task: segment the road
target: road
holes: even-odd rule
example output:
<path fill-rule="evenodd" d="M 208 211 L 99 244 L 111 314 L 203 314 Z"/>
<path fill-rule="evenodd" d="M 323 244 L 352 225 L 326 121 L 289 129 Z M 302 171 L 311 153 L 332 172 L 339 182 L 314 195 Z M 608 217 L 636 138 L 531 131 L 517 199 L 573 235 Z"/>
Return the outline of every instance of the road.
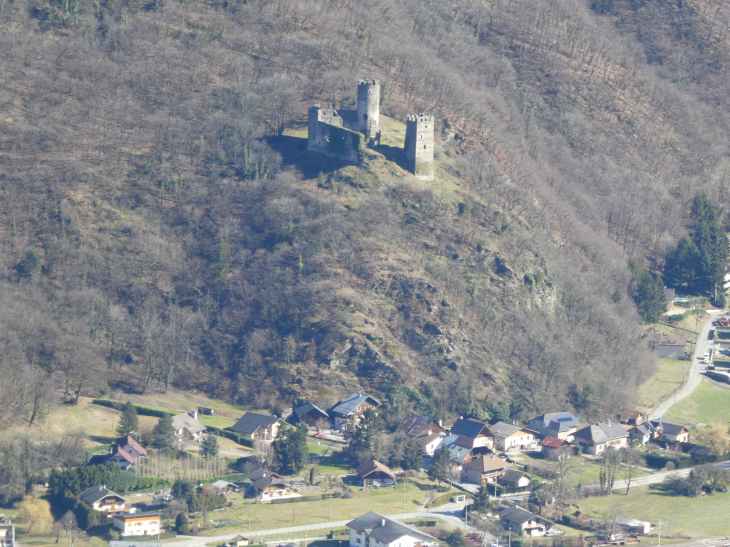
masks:
<path fill-rule="evenodd" d="M 284 539 L 287 534 L 296 534 L 309 531 L 327 531 L 343 527 L 353 519 L 336 521 L 328 521 L 307 525 L 253 531 L 249 531 L 244 527 L 236 532 L 218 536 L 204 537 L 178 536 L 181 540 L 173 543 L 175 547 L 201 547 L 211 543 L 220 544 L 240 534 L 250 538 L 259 538 L 273 535 Z M 387 519 L 400 520 L 416 518 L 426 518 L 440 520 L 464 528 L 463 511 L 464 504 L 449 503 L 432 511 L 421 510 L 393 515 L 386 515 Z M 469 525 L 468 532 L 481 532 Z M 298 540 L 294 537 L 293 541 Z"/>
<path fill-rule="evenodd" d="M 713 327 L 712 323 L 714 317 L 724 312 L 724 310 L 709 310 L 710 317 L 700 331 L 698 335 L 687 381 L 682 389 L 677 392 L 675 396 L 670 396 L 651 413 L 650 419 L 656 419 L 665 415 L 672 406 L 688 396 L 698 387 L 702 379 L 702 372 L 705 366 L 701 362 L 701 358 L 705 352 L 709 350 L 714 343 L 708 339 L 709 332 Z"/>

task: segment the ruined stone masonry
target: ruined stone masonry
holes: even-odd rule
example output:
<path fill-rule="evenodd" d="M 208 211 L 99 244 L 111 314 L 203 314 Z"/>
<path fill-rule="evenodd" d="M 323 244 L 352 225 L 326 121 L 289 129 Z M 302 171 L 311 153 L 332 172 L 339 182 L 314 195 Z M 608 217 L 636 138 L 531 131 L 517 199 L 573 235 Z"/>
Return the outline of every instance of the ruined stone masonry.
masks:
<path fill-rule="evenodd" d="M 380 86 L 379 80 L 360 80 L 358 87 L 357 110 L 344 110 L 324 109 L 318 104 L 310 107 L 308 121 L 309 130 L 308 139 L 308 150 L 355 163 L 362 162 L 364 145 L 373 146 L 380 141 L 379 116 Z M 404 151 L 411 171 L 421 180 L 434 180 L 434 117 L 420 114 L 408 116 Z"/>
<path fill-rule="evenodd" d="M 405 143 L 405 151 L 409 166 L 416 177 L 422 180 L 434 180 L 435 176 L 434 171 L 434 120 L 433 116 L 427 116 L 423 114 L 417 115 L 409 115 L 407 119 L 407 123 Z"/>

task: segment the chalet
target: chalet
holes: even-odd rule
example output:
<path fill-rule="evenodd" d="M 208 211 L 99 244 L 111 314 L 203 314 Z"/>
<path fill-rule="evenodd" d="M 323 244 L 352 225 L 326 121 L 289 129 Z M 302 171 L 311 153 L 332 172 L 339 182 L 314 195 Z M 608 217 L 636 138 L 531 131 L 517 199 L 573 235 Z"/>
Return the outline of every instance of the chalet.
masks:
<path fill-rule="evenodd" d="M 462 481 L 479 485 L 494 482 L 505 473 L 510 466 L 505 460 L 492 454 L 490 455 L 483 455 L 476 458 L 472 461 L 463 466 L 462 477 Z"/>
<path fill-rule="evenodd" d="M 233 547 L 243 547 L 249 545 L 250 540 L 247 538 L 241 535 L 237 535 L 231 540 L 232 546 Z"/>
<path fill-rule="evenodd" d="M 599 455 L 610 447 L 618 449 L 627 445 L 629 434 L 625 429 L 615 422 L 608 421 L 599 424 L 588 426 L 575 432 L 574 435 L 574 442 L 580 446 L 586 454 Z"/>
<path fill-rule="evenodd" d="M 650 420 L 649 424 L 656 430 L 656 438 L 672 442 L 689 442 L 689 431 L 684 426 L 673 424 L 673 421 L 663 417 L 656 420 Z"/>
<path fill-rule="evenodd" d="M 135 439 L 130 436 L 125 436 L 118 440 L 116 444 L 136 461 L 142 457 L 146 457 L 148 454 L 147 450 L 138 443 Z"/>
<path fill-rule="evenodd" d="M 396 429 L 395 433 L 400 434 L 404 434 L 410 437 L 418 438 L 424 436 L 429 436 L 435 433 L 441 433 L 445 434 L 444 429 L 432 419 L 413 413 L 408 413 Z"/>
<path fill-rule="evenodd" d="M 641 425 L 645 421 L 646 416 L 643 412 L 637 411 L 624 411 L 620 414 L 619 419 L 620 424 L 635 426 Z"/>
<path fill-rule="evenodd" d="M 439 432 L 435 432 L 430 434 L 422 434 L 414 439 L 423 447 L 423 451 L 426 456 L 434 456 L 436 448 L 440 445 L 442 441 L 445 437 L 445 433 Z"/>
<path fill-rule="evenodd" d="M 219 480 L 209 484 L 223 494 L 229 494 L 238 492 L 239 488 L 236 484 L 223 480 Z"/>
<path fill-rule="evenodd" d="M 498 422 L 488 427 L 494 439 L 494 448 L 504 451 L 533 450 L 537 448 L 536 431 L 529 429 L 502 422 Z"/>
<path fill-rule="evenodd" d="M 449 430 L 450 436 L 456 436 L 471 440 L 468 446 L 473 448 L 484 447 L 490 448 L 493 447 L 494 441 L 493 435 L 485 423 L 471 418 L 467 419 L 460 417 Z"/>
<path fill-rule="evenodd" d="M 539 444 L 544 458 L 550 460 L 556 460 L 559 455 L 565 454 L 569 456 L 570 452 L 565 450 L 566 447 L 570 447 L 570 444 L 564 440 L 547 436 Z"/>
<path fill-rule="evenodd" d="M 643 445 L 647 443 L 651 439 L 655 438 L 655 429 L 648 423 L 644 423 L 636 426 L 628 430 L 630 441 L 637 440 Z"/>
<path fill-rule="evenodd" d="M 150 512 L 145 513 L 123 514 L 115 515 L 113 519 L 113 527 L 120 531 L 123 536 L 140 535 L 147 535 L 158 534 L 160 531 L 160 519 L 161 513 Z"/>
<path fill-rule="evenodd" d="M 544 536 L 548 530 L 552 529 L 553 523 L 517 506 L 509 507 L 502 506 L 498 511 L 498 516 L 505 529 L 511 529 L 512 533 L 523 536 L 532 537 Z"/>
<path fill-rule="evenodd" d="M 15 547 L 18 545 L 16 541 L 15 531 L 14 524 L 9 523 L 0 523 L 0 547 Z"/>
<path fill-rule="evenodd" d="M 267 500 L 286 497 L 292 494 L 291 490 L 289 488 L 284 482 L 270 475 L 261 478 L 253 482 L 252 485 L 256 498 L 263 500 Z"/>
<path fill-rule="evenodd" d="M 537 432 L 541 438 L 550 437 L 565 440 L 572 440 L 572 435 L 582 424 L 581 420 L 569 412 L 557 412 L 542 415 L 532 419 L 527 423 L 527 427 Z"/>
<path fill-rule="evenodd" d="M 103 458 L 103 464 L 108 465 L 115 464 L 124 470 L 136 464 L 137 460 L 131 455 L 119 446 L 114 446 L 109 454 Z"/>
<path fill-rule="evenodd" d="M 248 474 L 249 479 L 252 483 L 264 477 L 270 477 L 279 481 L 283 480 L 283 477 L 274 472 L 270 472 L 263 468 L 260 468 Z"/>
<path fill-rule="evenodd" d="M 207 430 L 205 425 L 197 419 L 197 411 L 191 411 L 188 413 L 183 413 L 172 417 L 172 421 L 176 437 L 180 439 L 199 441 L 203 439 Z"/>
<path fill-rule="evenodd" d="M 364 412 L 369 409 L 377 409 L 380 405 L 379 401 L 368 395 L 356 392 L 351 394 L 348 398 L 336 405 L 331 411 L 334 418 L 334 423 L 335 429 L 346 429 L 356 424 Z"/>
<path fill-rule="evenodd" d="M 310 428 L 316 427 L 317 425 L 325 422 L 329 425 L 329 416 L 325 411 L 310 403 L 306 403 L 293 409 L 292 413 L 288 416 L 287 420 L 290 424 L 295 425 L 302 423 L 306 424 Z"/>
<path fill-rule="evenodd" d="M 345 525 L 350 528 L 350 536 L 349 547 L 438 547 L 438 540 L 432 536 L 412 526 L 388 519 L 374 512 L 369 512 Z"/>
<path fill-rule="evenodd" d="M 470 462 L 474 456 L 474 450 L 472 446 L 473 439 L 456 435 L 449 435 L 440 439 L 440 443 L 435 448 L 434 453 L 444 447 L 448 449 L 451 461 L 460 466 Z"/>
<path fill-rule="evenodd" d="M 357 473 L 358 479 L 363 487 L 370 486 L 390 486 L 396 483 L 396 476 L 389 468 L 376 460 L 372 459 L 357 468 Z"/>
<path fill-rule="evenodd" d="M 228 429 L 246 438 L 253 440 L 273 441 L 281 424 L 281 420 L 275 416 L 266 414 L 259 414 L 250 412 L 246 412 L 234 425 L 229 427 Z"/>
<path fill-rule="evenodd" d="M 657 356 L 661 358 L 678 359 L 683 359 L 685 355 L 686 340 L 681 335 L 662 333 L 654 333 L 649 339 Z"/>
<path fill-rule="evenodd" d="M 103 512 L 110 514 L 121 513 L 126 513 L 131 509 L 131 505 L 127 503 L 127 500 L 103 486 L 94 486 L 81 493 L 78 497 L 93 510 Z"/>
<path fill-rule="evenodd" d="M 511 469 L 507 469 L 503 475 L 497 481 L 504 486 L 510 488 L 525 488 L 530 485 L 531 480 L 529 476 L 525 473 Z"/>

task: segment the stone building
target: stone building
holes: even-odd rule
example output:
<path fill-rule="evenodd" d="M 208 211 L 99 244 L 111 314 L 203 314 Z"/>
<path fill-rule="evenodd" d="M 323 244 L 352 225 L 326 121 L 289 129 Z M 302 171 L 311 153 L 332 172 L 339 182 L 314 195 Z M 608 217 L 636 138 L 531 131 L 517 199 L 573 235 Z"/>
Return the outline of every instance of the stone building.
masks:
<path fill-rule="evenodd" d="M 331 157 L 335 157 L 356 163 L 360 163 L 365 144 L 372 145 L 379 137 L 379 114 L 380 82 L 376 80 L 364 80 L 359 82 L 358 89 L 357 110 L 344 110 L 324 109 L 319 105 L 310 106 L 308 122 L 309 127 L 308 144 L 308 150 L 321 153 Z"/>
<path fill-rule="evenodd" d="M 422 114 L 417 115 L 409 115 L 407 121 L 405 145 L 405 153 L 410 168 L 417 178 L 421 180 L 434 180 L 435 177 L 433 164 L 434 160 L 434 117 Z"/>

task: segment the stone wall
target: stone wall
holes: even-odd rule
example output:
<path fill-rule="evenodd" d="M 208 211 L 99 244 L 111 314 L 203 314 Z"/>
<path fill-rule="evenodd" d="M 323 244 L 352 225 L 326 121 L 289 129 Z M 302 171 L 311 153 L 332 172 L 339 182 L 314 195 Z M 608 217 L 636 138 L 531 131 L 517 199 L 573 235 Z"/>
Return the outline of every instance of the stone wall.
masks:
<path fill-rule="evenodd" d="M 329 157 L 334 157 L 357 164 L 361 162 L 364 145 L 363 135 L 347 128 L 342 118 L 337 111 L 330 109 L 322 109 L 318 104 L 309 108 L 309 123 L 308 150 L 324 154 Z"/>

